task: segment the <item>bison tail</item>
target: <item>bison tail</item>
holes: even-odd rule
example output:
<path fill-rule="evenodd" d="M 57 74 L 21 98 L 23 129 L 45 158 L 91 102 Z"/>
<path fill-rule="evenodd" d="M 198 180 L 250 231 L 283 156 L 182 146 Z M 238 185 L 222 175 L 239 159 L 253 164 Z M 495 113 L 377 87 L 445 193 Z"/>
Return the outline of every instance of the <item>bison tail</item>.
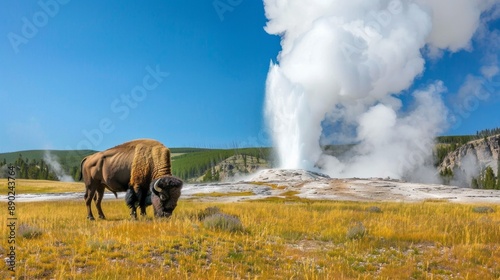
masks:
<path fill-rule="evenodd" d="M 112 191 L 115 196 L 115 198 L 118 198 L 117 193 L 118 192 Z"/>
<path fill-rule="evenodd" d="M 81 181 L 83 177 L 83 165 L 86 160 L 87 160 L 87 157 L 86 157 L 82 159 L 81 163 L 80 176 L 78 180 L 79 181 Z"/>

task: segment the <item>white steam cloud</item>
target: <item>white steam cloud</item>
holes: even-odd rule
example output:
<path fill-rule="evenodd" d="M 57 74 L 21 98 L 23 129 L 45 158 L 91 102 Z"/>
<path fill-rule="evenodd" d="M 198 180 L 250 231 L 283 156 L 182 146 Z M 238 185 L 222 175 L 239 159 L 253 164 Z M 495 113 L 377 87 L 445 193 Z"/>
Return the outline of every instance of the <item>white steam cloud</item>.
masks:
<path fill-rule="evenodd" d="M 66 174 L 59 162 L 57 156 L 53 155 L 48 151 L 45 151 L 44 156 L 44 160 L 50 167 L 57 177 L 59 181 L 68 182 L 74 182 L 73 178 L 70 175 Z"/>
<path fill-rule="evenodd" d="M 265 29 L 269 34 L 280 35 L 282 48 L 277 64 L 271 63 L 266 86 L 265 115 L 282 168 L 311 168 L 319 167 L 332 176 L 357 176 L 361 177 L 386 176 L 431 181 L 436 171 L 423 167 L 431 164 L 431 155 L 434 138 L 446 128 L 446 109 L 440 96 L 446 89 L 441 81 L 436 81 L 425 88 L 411 94 L 413 105 L 405 109 L 397 96 L 412 85 L 416 77 L 424 72 L 425 64 L 423 54 L 436 60 L 446 51 L 453 52 L 471 48 L 471 40 L 481 23 L 481 13 L 498 4 L 499 0 L 350 0 L 322 0 L 300 1 L 264 0 L 266 16 L 269 20 Z M 337 158 L 323 154 L 321 144 L 333 141 L 340 143 L 357 143 L 355 147 L 347 157 Z M 499 70 L 490 68 L 483 71 L 491 73 Z"/>

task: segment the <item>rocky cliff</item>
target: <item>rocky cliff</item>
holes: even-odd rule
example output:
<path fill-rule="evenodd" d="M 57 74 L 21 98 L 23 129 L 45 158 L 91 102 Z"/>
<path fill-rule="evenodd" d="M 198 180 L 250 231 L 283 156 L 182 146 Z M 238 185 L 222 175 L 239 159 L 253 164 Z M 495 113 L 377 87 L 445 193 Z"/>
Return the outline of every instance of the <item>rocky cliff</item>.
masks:
<path fill-rule="evenodd" d="M 262 158 L 257 158 L 252 156 L 246 155 L 236 155 L 228 158 L 218 164 L 211 169 L 214 172 L 213 177 L 217 173 L 220 181 L 229 181 L 234 179 L 243 177 L 262 169 L 270 167 L 270 163 Z M 201 176 L 193 181 L 197 182 L 201 182 L 204 180 L 204 176 Z"/>
<path fill-rule="evenodd" d="M 461 171 L 467 174 L 478 173 L 483 168 L 487 166 L 491 166 L 497 176 L 497 166 L 499 158 L 500 146 L 500 135 L 496 135 L 485 138 L 471 141 L 459 147 L 454 151 L 450 152 L 444 159 L 438 168 L 440 171 L 444 171 L 448 167 L 456 173 L 457 171 Z"/>

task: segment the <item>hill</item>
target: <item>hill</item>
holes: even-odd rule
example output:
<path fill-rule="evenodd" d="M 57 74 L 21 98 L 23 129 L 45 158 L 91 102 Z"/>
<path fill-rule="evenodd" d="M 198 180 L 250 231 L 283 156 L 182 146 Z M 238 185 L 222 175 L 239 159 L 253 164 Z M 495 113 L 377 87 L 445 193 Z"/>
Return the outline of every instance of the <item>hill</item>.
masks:
<path fill-rule="evenodd" d="M 216 149 L 192 152 L 193 153 L 186 153 L 178 156 L 172 157 L 172 166 L 174 175 L 188 181 L 197 181 L 200 177 L 208 174 L 207 172 L 213 173 L 204 180 L 209 181 L 217 181 L 224 178 L 216 175 L 217 171 L 221 172 L 221 165 L 228 159 L 232 157 L 236 159 L 238 157 L 245 160 L 235 161 L 231 168 L 235 170 L 248 170 L 247 164 L 251 164 L 251 161 L 264 167 L 270 167 L 272 161 L 271 156 L 272 152 L 272 148 L 245 148 L 241 149 Z M 237 174 L 236 173 L 229 174 L 229 178 Z M 229 169 L 228 165 L 225 166 Z"/>
<path fill-rule="evenodd" d="M 4 171 L 7 165 L 11 164 L 18 167 L 17 178 L 30 179 L 58 180 L 71 181 L 79 177 L 80 164 L 82 159 L 86 156 L 95 152 L 97 152 L 92 150 L 27 150 L 18 152 L 2 153 L 0 155 L 0 177 L 5 177 L 6 175 Z"/>
<path fill-rule="evenodd" d="M 77 163 L 79 164 L 82 158 L 88 155 L 97 152 L 92 150 L 25 150 L 23 151 L 12 152 L 6 153 L 0 153 L 0 162 L 9 163 L 14 163 L 18 158 L 39 160 L 44 158 L 47 153 L 57 158 L 65 164 L 66 162 L 70 165 Z"/>

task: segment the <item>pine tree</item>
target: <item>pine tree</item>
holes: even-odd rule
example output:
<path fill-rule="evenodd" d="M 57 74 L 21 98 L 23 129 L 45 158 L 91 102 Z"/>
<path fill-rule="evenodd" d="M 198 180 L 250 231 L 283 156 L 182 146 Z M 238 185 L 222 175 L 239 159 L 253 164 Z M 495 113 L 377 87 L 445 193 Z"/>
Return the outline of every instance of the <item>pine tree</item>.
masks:
<path fill-rule="evenodd" d="M 490 165 L 485 169 L 484 176 L 484 184 L 483 184 L 485 189 L 495 189 L 496 185 L 496 182 L 494 172 Z"/>
<path fill-rule="evenodd" d="M 204 181 L 202 182 L 209 182 L 213 181 L 212 172 L 211 168 L 209 168 L 205 173 L 202 180 Z"/>
<path fill-rule="evenodd" d="M 454 174 L 450 167 L 446 167 L 445 169 L 440 172 L 440 176 L 442 177 L 443 181 L 444 184 L 446 185 L 450 184 L 450 183 L 452 179 Z"/>
<path fill-rule="evenodd" d="M 474 189 L 478 189 L 479 187 L 478 179 L 476 178 L 472 178 L 471 187 Z"/>
<path fill-rule="evenodd" d="M 79 179 L 79 170 L 77 166 L 73 166 L 71 169 L 71 173 L 70 173 L 75 181 Z"/>

